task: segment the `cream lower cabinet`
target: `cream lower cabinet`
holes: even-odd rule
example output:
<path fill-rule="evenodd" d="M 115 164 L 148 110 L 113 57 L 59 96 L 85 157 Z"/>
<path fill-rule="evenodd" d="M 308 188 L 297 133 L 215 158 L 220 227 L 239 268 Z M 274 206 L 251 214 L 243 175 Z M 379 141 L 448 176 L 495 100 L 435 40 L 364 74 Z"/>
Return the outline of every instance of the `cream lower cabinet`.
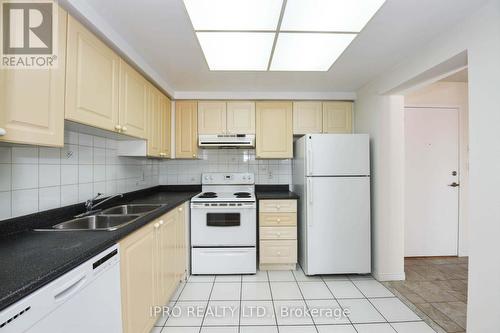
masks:
<path fill-rule="evenodd" d="M 123 324 L 123 332 L 128 333 L 149 333 L 157 319 L 151 312 L 152 307 L 166 305 L 172 296 L 181 280 L 185 276 L 187 267 L 186 260 L 187 253 L 185 219 L 185 205 L 181 205 L 135 232 L 120 241 L 121 263 L 122 316 Z"/>
<path fill-rule="evenodd" d="M 198 117 L 197 108 L 197 101 L 177 101 L 175 109 L 175 158 L 184 159 L 197 159 L 198 143 L 198 132 L 197 128 L 198 124 L 197 115 Z"/>
<path fill-rule="evenodd" d="M 292 270 L 296 268 L 297 258 L 297 200 L 259 200 L 259 266 L 261 270 Z"/>
<path fill-rule="evenodd" d="M 353 102 L 337 102 L 333 101 L 331 102 L 323 102 L 323 133 L 337 133 L 341 134 L 348 133 L 352 133 L 352 110 Z"/>
<path fill-rule="evenodd" d="M 66 26 L 67 14 L 63 9 L 59 9 L 59 33 L 59 61 L 58 68 L 45 70 L 13 69 L 0 69 L 0 128 L 6 132 L 0 134 L 0 142 L 6 142 L 47 146 L 64 146 L 64 102 L 65 80 L 66 38 Z"/>
<path fill-rule="evenodd" d="M 292 102 L 256 102 L 256 157 L 260 159 L 265 158 L 279 158 L 284 159 L 293 157 L 293 131 L 292 108 Z"/>
<path fill-rule="evenodd" d="M 66 91 L 66 98 L 65 119 L 111 131 L 120 131 L 119 118 L 119 92 L 120 58 L 116 53 L 74 18 L 69 15 L 68 20 Z"/>
<path fill-rule="evenodd" d="M 156 233 L 154 225 L 150 224 L 133 233 L 120 242 L 121 258 L 120 266 L 121 272 L 122 308 L 123 331 L 127 333 L 148 333 L 155 322 L 155 318 L 151 314 L 151 306 L 155 305 L 156 297 L 155 283 L 156 277 L 156 257 L 155 249 L 156 245 L 155 240 Z"/>

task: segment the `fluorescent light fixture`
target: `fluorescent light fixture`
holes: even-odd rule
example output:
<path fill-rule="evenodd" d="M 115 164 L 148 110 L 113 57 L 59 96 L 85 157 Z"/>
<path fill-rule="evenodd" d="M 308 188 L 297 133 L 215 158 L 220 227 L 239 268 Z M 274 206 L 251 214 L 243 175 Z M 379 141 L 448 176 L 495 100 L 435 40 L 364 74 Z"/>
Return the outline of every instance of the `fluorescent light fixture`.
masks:
<path fill-rule="evenodd" d="M 197 36 L 204 54 L 210 70 L 225 70 L 229 71 L 238 70 L 246 70 L 263 71 L 267 70 L 268 63 L 272 49 L 275 33 L 245 32 L 198 32 Z"/>
<path fill-rule="evenodd" d="M 363 28 L 383 4 L 386 0 L 288 0 L 286 6 L 281 26 L 281 31 L 317 31 L 340 32 L 360 32 Z"/>
<path fill-rule="evenodd" d="M 275 71 L 328 71 L 331 66 L 335 61 L 349 45 L 356 36 L 356 34 L 318 33 L 285 33 L 281 32 L 278 37 L 271 65 L 270 70 Z"/>
<path fill-rule="evenodd" d="M 242 30 L 251 31 L 276 30 L 278 23 L 282 7 L 282 0 L 183 0 L 195 31 L 206 30 Z"/>

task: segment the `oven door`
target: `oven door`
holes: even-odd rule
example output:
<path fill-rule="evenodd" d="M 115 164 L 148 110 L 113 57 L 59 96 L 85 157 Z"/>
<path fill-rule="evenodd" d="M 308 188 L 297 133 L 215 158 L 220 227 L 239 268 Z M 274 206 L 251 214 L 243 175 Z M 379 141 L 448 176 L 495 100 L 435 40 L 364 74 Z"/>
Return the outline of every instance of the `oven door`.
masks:
<path fill-rule="evenodd" d="M 199 203 L 191 203 L 191 241 L 193 247 L 210 247 L 233 246 L 256 246 L 256 208 L 255 203 L 245 203 L 240 206 L 230 206 L 226 203 L 209 204 Z"/>

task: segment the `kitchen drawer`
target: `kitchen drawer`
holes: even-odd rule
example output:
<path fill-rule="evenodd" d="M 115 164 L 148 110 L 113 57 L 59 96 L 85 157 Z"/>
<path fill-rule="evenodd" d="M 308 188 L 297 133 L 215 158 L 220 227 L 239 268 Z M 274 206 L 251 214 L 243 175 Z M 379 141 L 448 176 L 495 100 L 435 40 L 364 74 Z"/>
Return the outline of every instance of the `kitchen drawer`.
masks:
<path fill-rule="evenodd" d="M 277 240 L 281 239 L 288 240 L 295 240 L 297 236 L 297 228 L 295 227 L 261 227 L 260 230 L 260 239 L 265 240 Z"/>
<path fill-rule="evenodd" d="M 295 200 L 260 200 L 259 203 L 259 211 L 262 212 L 297 212 L 297 201 Z"/>
<path fill-rule="evenodd" d="M 294 240 L 264 240 L 260 242 L 260 264 L 280 264 L 297 263 L 297 242 Z"/>
<path fill-rule="evenodd" d="M 297 218 L 296 213 L 260 213 L 259 218 L 259 224 L 261 227 L 268 226 L 297 226 Z"/>

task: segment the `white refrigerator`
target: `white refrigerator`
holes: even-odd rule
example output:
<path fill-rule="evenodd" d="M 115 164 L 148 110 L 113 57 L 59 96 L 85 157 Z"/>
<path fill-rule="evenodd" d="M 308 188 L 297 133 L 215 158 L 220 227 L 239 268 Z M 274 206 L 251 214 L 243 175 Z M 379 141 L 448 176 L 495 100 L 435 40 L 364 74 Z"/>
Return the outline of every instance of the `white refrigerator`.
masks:
<path fill-rule="evenodd" d="M 364 134 L 310 134 L 302 137 L 294 143 L 293 178 L 293 190 L 300 195 L 298 216 L 299 262 L 306 275 L 330 274 L 371 273 L 370 190 L 370 167 L 369 136 Z"/>

